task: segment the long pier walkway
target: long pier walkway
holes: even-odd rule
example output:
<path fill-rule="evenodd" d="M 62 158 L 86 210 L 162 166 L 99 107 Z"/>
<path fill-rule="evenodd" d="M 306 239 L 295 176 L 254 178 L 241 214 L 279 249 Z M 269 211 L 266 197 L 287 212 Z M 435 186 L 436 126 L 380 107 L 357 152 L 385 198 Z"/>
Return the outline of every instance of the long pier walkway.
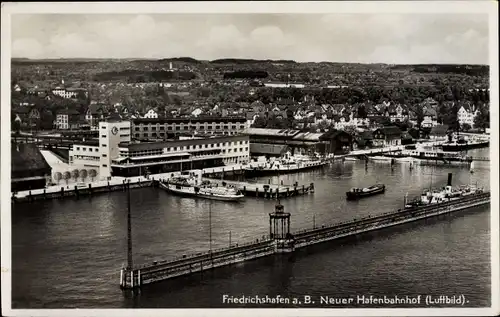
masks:
<path fill-rule="evenodd" d="M 236 245 L 226 248 L 186 256 L 168 261 L 155 262 L 136 266 L 131 262 L 130 252 L 128 265 L 120 270 L 120 287 L 127 289 L 135 288 L 151 283 L 227 265 L 279 253 L 290 253 L 300 248 L 323 242 L 381 229 L 470 208 L 490 203 L 490 192 L 485 193 L 466 196 L 460 199 L 437 204 L 389 212 L 373 217 L 367 217 L 301 231 L 290 233 L 290 224 L 291 214 L 284 212 L 284 207 L 278 203 L 274 212 L 269 214 L 269 236 L 243 245 Z"/>

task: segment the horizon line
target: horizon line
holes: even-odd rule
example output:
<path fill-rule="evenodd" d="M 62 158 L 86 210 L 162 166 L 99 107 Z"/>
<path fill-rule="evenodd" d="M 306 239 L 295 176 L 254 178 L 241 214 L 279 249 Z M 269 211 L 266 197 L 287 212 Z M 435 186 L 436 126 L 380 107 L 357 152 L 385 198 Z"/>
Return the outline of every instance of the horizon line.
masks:
<path fill-rule="evenodd" d="M 316 64 L 324 63 L 343 64 L 369 64 L 376 65 L 374 64 L 389 65 L 461 65 L 484 66 L 490 66 L 489 64 L 473 63 L 441 63 L 437 62 L 417 63 L 398 63 L 376 62 L 363 62 L 341 61 L 298 61 L 291 59 L 263 59 L 240 57 L 224 57 L 213 59 L 199 59 L 187 56 L 180 56 L 178 57 L 166 57 L 162 58 L 144 57 L 122 57 L 118 58 L 114 57 L 56 57 L 39 58 L 19 57 L 11 57 L 11 61 L 14 59 L 20 59 L 34 61 L 57 60 L 133 60 L 144 60 L 157 61 L 173 59 L 189 58 L 201 62 L 210 62 L 227 59 L 242 60 L 250 60 L 266 62 L 281 62 L 279 61 L 291 62 L 299 64 L 315 63 Z"/>

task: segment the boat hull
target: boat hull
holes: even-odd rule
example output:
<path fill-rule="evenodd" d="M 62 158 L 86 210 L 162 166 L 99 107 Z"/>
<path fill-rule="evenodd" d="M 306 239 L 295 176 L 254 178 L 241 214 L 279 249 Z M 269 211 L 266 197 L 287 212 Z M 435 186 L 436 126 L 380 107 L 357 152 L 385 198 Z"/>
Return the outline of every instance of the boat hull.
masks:
<path fill-rule="evenodd" d="M 276 169 L 268 168 L 249 168 L 245 169 L 245 176 L 250 177 L 270 175 L 283 174 L 296 173 L 308 170 L 318 169 L 326 166 L 329 162 L 320 162 L 322 163 L 313 164 L 306 166 L 287 168 L 274 168 Z"/>
<path fill-rule="evenodd" d="M 212 200 L 236 202 L 244 200 L 245 195 L 233 195 L 235 196 L 227 195 L 212 195 L 205 193 L 195 192 L 188 189 L 177 189 L 174 187 L 168 186 L 160 182 L 160 187 L 166 191 L 179 196 L 188 197 L 208 199 Z"/>
<path fill-rule="evenodd" d="M 381 194 L 385 192 L 385 186 L 383 186 L 376 189 L 366 192 L 361 192 L 363 191 L 358 192 L 354 192 L 350 191 L 346 192 L 346 196 L 347 200 L 357 200 L 362 198 L 369 197 L 374 195 Z"/>
<path fill-rule="evenodd" d="M 464 151 L 472 149 L 488 147 L 490 142 L 486 141 L 484 142 L 471 143 L 463 144 L 443 144 L 442 146 L 442 150 L 447 152 L 451 152 Z"/>

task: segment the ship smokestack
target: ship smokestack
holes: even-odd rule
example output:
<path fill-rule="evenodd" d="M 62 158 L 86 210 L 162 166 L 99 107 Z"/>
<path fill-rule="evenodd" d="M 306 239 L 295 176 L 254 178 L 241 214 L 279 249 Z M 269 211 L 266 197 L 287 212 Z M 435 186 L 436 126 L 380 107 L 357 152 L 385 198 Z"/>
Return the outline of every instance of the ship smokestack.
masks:
<path fill-rule="evenodd" d="M 448 173 L 448 179 L 447 186 L 452 186 L 452 173 Z"/>

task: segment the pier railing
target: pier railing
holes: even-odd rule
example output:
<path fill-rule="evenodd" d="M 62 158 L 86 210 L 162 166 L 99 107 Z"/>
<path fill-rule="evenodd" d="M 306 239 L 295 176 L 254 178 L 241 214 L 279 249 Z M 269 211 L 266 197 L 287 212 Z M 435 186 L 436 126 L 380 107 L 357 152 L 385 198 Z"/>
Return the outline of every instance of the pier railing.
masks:
<path fill-rule="evenodd" d="M 230 251 L 234 251 L 243 249 L 247 247 L 251 247 L 271 242 L 272 240 L 269 235 L 263 235 L 262 239 L 258 239 L 242 243 L 235 243 L 230 246 L 201 252 L 187 254 L 182 256 L 175 257 L 167 260 L 159 261 L 153 261 L 150 263 L 134 266 L 135 270 L 147 268 L 151 267 L 151 265 L 157 265 L 159 266 L 164 265 L 168 265 L 192 260 L 197 258 L 204 257 L 212 255 L 212 256 L 216 255 Z"/>
<path fill-rule="evenodd" d="M 347 228 L 353 225 L 358 224 L 364 221 L 372 222 L 381 221 L 385 219 L 397 216 L 401 217 L 407 215 L 418 214 L 422 212 L 426 212 L 457 204 L 458 203 L 467 202 L 475 200 L 479 200 L 490 196 L 490 192 L 484 192 L 484 193 L 463 197 L 459 202 L 457 200 L 453 200 L 437 204 L 433 204 L 429 205 L 388 212 L 367 217 L 357 218 L 347 221 L 339 222 L 327 225 L 322 225 L 321 227 L 305 229 L 300 230 L 293 233 L 295 237 L 299 239 L 304 236 L 329 230 Z"/>

